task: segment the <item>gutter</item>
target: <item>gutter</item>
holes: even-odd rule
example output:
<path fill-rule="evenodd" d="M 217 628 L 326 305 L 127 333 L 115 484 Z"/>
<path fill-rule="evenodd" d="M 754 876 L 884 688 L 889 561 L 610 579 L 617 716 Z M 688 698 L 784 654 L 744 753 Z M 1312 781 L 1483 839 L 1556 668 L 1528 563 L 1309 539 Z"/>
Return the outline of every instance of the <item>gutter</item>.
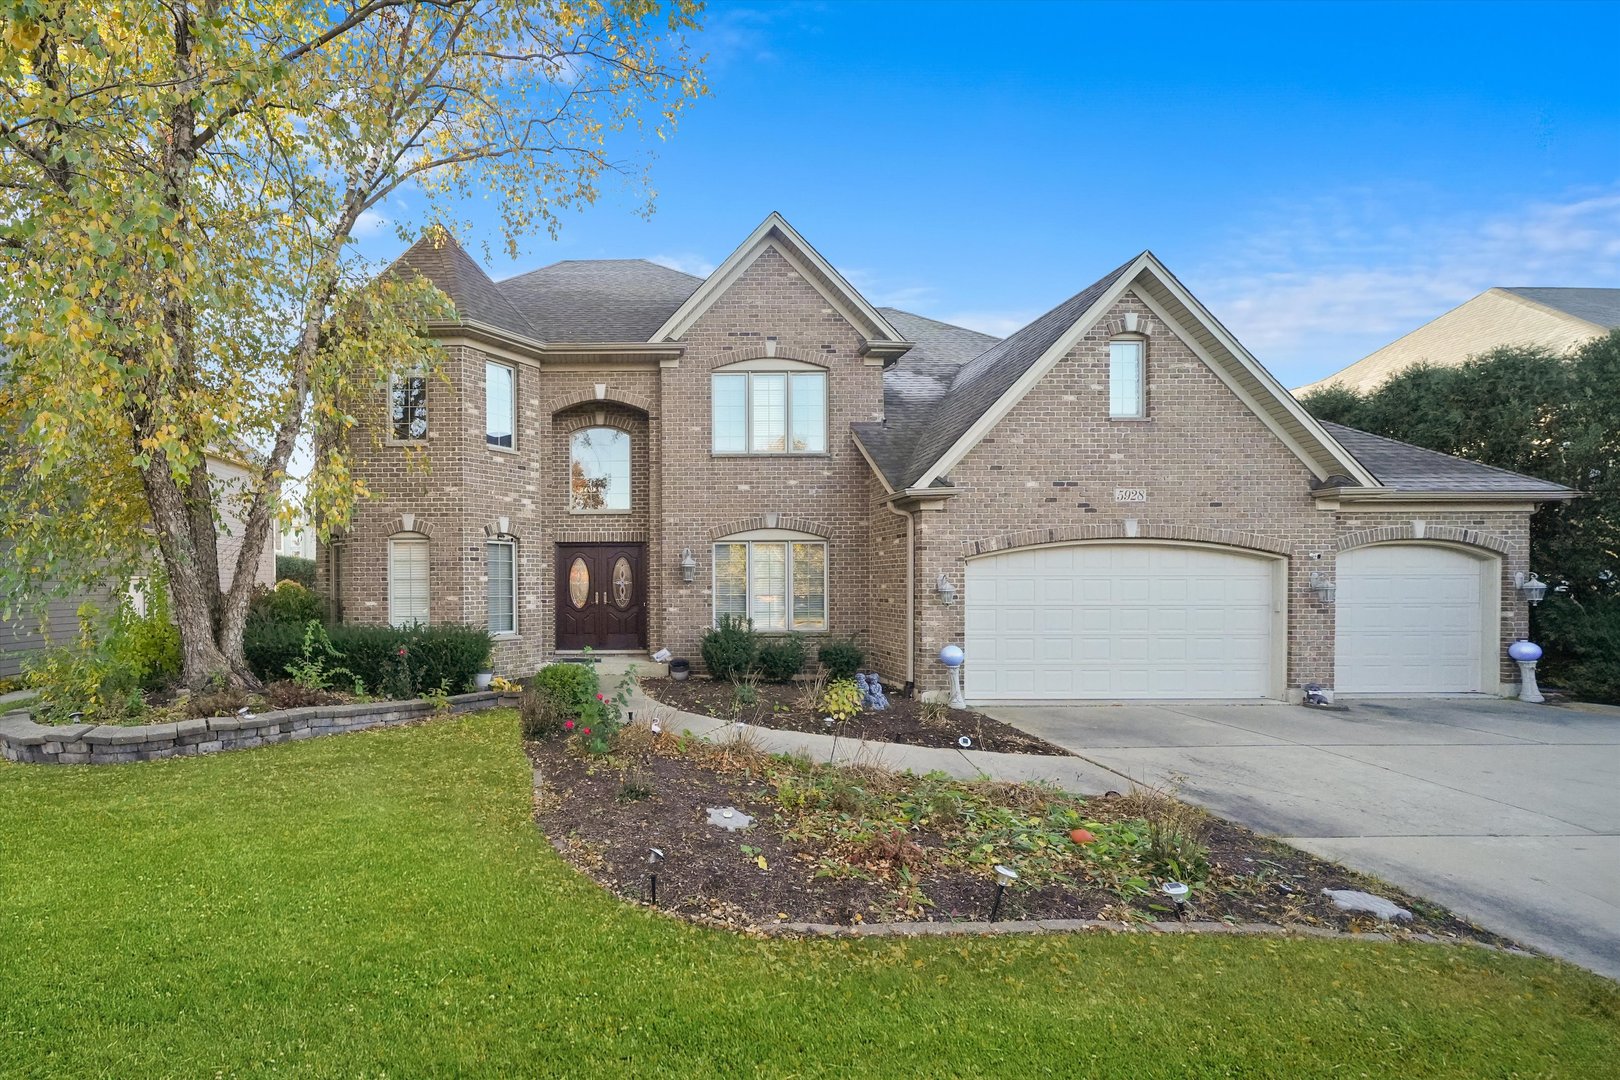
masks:
<path fill-rule="evenodd" d="M 915 687 L 915 544 L 914 533 L 915 517 L 914 512 L 897 509 L 891 499 L 885 499 L 882 506 L 890 512 L 906 520 L 906 618 L 905 651 L 906 687 L 909 692 Z"/>
<path fill-rule="evenodd" d="M 1566 488 L 1551 490 L 1429 491 L 1388 488 L 1334 488 L 1313 489 L 1310 493 L 1315 498 L 1335 498 L 1345 503 L 1454 502 L 1496 502 L 1511 503 L 1565 501 L 1581 497 L 1584 493 Z"/>
<path fill-rule="evenodd" d="M 427 330 L 436 337 L 464 336 L 502 346 L 530 356 L 538 360 L 601 357 L 610 356 L 631 359 L 663 360 L 680 358 L 685 352 L 685 343 L 619 342 L 589 343 L 548 343 L 481 322 L 468 320 L 453 322 L 429 322 Z"/>

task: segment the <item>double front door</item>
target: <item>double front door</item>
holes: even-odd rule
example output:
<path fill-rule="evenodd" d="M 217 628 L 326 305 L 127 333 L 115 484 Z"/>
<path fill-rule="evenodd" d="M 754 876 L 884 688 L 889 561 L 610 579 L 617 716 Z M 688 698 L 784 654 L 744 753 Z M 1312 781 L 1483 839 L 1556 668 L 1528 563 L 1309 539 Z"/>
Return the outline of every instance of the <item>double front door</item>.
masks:
<path fill-rule="evenodd" d="M 557 546 L 556 610 L 557 614 L 556 647 L 563 650 L 590 648 L 602 650 L 632 650 L 645 648 L 645 610 L 644 544 L 574 544 Z"/>

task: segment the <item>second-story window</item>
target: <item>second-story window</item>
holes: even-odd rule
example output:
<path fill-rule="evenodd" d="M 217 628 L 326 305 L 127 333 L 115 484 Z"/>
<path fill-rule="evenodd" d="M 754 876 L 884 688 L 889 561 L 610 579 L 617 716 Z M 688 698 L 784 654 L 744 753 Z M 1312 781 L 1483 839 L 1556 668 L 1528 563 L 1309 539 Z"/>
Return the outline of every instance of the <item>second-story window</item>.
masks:
<path fill-rule="evenodd" d="M 1142 340 L 1113 340 L 1109 344 L 1110 365 L 1109 372 L 1109 401 L 1111 418 L 1137 419 L 1145 416 L 1144 369 L 1144 348 Z"/>
<path fill-rule="evenodd" d="M 486 361 L 486 441 L 488 445 L 512 449 L 514 443 L 515 415 L 515 371 L 511 366 Z"/>
<path fill-rule="evenodd" d="M 827 375 L 821 371 L 765 371 L 718 372 L 711 377 L 713 435 L 711 448 L 715 454 L 822 454 L 827 449 Z"/>
<path fill-rule="evenodd" d="M 623 430 L 606 427 L 591 427 L 572 433 L 570 445 L 570 473 L 569 510 L 576 513 L 605 512 L 625 512 L 631 510 L 631 473 L 630 435 Z"/>
<path fill-rule="evenodd" d="M 427 377 L 419 372 L 408 372 L 393 376 L 391 384 L 392 437 L 397 441 L 412 441 L 426 439 L 428 431 L 426 392 Z"/>

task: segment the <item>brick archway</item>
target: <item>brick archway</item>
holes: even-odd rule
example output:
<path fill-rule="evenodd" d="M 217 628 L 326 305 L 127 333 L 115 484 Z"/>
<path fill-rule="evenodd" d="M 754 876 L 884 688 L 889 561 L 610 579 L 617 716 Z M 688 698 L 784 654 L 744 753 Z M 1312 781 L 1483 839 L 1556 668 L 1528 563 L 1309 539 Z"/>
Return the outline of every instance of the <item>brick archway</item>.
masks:
<path fill-rule="evenodd" d="M 1210 527 L 1141 522 L 1130 532 L 1124 522 L 1106 522 L 1093 525 L 1037 528 L 980 539 L 963 541 L 963 557 L 971 557 L 1026 547 L 1096 540 L 1166 540 L 1213 544 L 1287 556 L 1292 550 L 1287 541 L 1257 533 Z"/>
<path fill-rule="evenodd" d="M 759 515 L 738 519 L 708 529 L 708 538 L 713 541 L 729 535 L 768 529 L 779 529 L 804 533 L 827 539 L 831 537 L 832 529 L 823 523 L 805 518 L 775 513 L 767 513 Z"/>
<path fill-rule="evenodd" d="M 1407 541 L 1445 541 L 1488 550 L 1503 555 L 1511 554 L 1511 544 L 1506 538 L 1479 530 L 1443 525 L 1427 525 L 1420 528 L 1409 521 L 1398 524 L 1356 530 L 1342 535 L 1337 539 L 1337 551 L 1343 551 L 1379 543 Z"/>

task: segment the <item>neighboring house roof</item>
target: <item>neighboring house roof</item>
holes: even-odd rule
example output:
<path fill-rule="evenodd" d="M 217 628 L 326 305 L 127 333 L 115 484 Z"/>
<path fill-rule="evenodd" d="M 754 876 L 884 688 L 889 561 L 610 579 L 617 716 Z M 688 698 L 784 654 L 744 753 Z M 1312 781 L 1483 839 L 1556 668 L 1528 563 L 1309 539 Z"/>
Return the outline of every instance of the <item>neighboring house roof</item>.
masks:
<path fill-rule="evenodd" d="M 1504 291 L 1583 320 L 1603 329 L 1620 328 L 1620 288 L 1526 287 L 1504 287 Z"/>
<path fill-rule="evenodd" d="M 1540 346 L 1559 352 L 1620 326 L 1620 289 L 1589 288 L 1514 287 L 1489 289 L 1417 328 L 1332 375 L 1299 388 L 1295 393 L 1302 395 L 1331 386 L 1342 386 L 1364 393 L 1374 389 L 1402 371 L 1422 363 L 1457 367 L 1469 358 L 1503 346 Z"/>
<path fill-rule="evenodd" d="M 1562 485 L 1416 446 L 1330 422 L 1322 424 L 1387 487 L 1399 492 L 1436 493 L 1526 494 L 1539 498 L 1558 498 L 1575 494 Z"/>
<path fill-rule="evenodd" d="M 588 343 L 646 342 L 702 284 L 703 279 L 641 259 L 565 260 L 497 283 L 497 287 L 529 320 L 541 340 L 551 342 Z"/>

